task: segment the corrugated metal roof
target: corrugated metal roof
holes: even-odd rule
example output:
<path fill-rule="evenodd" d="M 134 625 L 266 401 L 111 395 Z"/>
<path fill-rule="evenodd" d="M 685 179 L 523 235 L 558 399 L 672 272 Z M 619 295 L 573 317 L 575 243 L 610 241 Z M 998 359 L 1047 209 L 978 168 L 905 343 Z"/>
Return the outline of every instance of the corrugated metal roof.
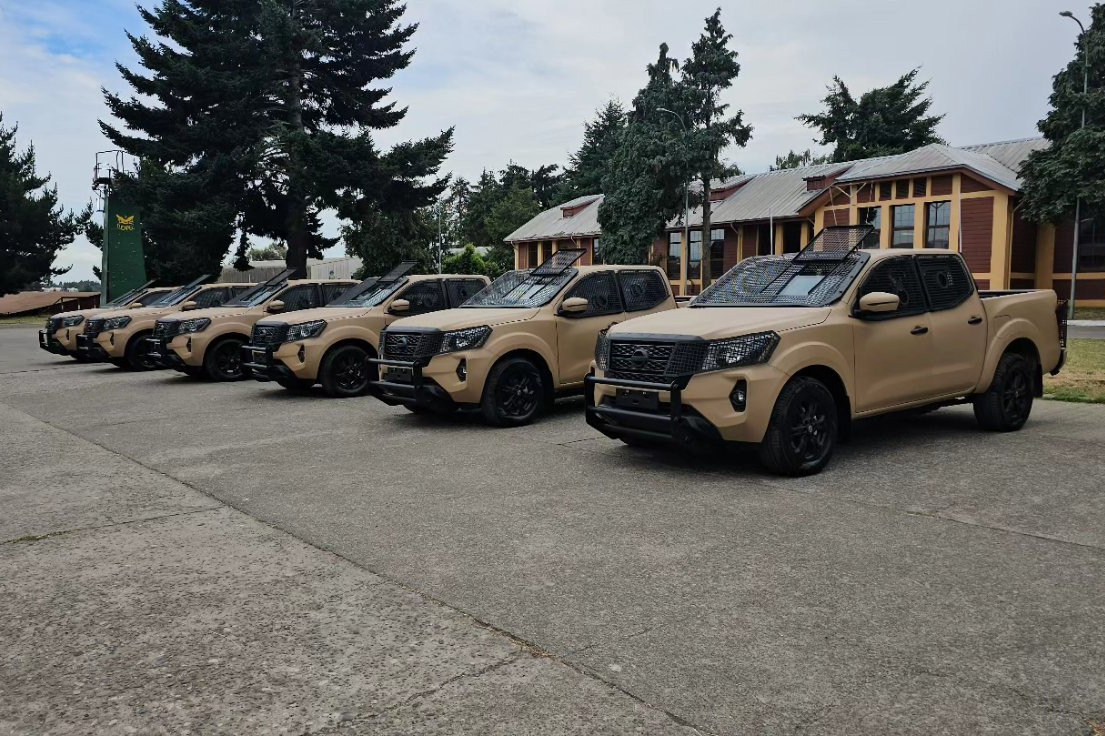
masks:
<path fill-rule="evenodd" d="M 1016 173 L 995 159 L 985 154 L 952 147 L 942 144 L 931 144 L 910 152 L 856 162 L 848 171 L 837 179 L 839 183 L 888 178 L 961 168 L 965 168 L 1009 189 L 1015 190 L 1020 189 Z"/>
<path fill-rule="evenodd" d="M 989 156 L 1011 170 L 1018 173 L 1021 165 L 1031 152 L 1047 148 L 1049 144 L 1045 138 L 1041 137 L 1023 139 L 994 143 L 963 146 L 962 149 L 979 153 Z"/>
<path fill-rule="evenodd" d="M 539 214 L 506 237 L 507 242 L 548 239 L 565 237 L 598 235 L 600 231 L 598 220 L 598 210 L 603 198 L 602 195 L 588 195 L 551 208 Z M 580 206 L 589 199 L 591 203 L 573 216 L 563 217 L 563 209 Z"/>
<path fill-rule="evenodd" d="M 97 304 L 100 296 L 99 292 L 66 292 L 54 291 L 50 292 L 30 291 L 25 291 L 0 297 L 0 315 L 6 316 L 24 314 L 32 314 L 43 310 L 60 311 L 67 309 L 78 309 L 82 301 L 95 300 Z"/>
<path fill-rule="evenodd" d="M 805 204 L 818 195 L 820 191 L 807 191 L 806 178 L 834 175 L 848 168 L 849 164 L 823 164 L 768 172 L 750 177 L 741 188 L 724 200 L 713 204 L 710 221 L 718 223 L 737 222 L 767 219 L 774 217 L 794 217 Z M 701 208 L 697 208 L 691 212 L 690 225 L 701 225 Z"/>

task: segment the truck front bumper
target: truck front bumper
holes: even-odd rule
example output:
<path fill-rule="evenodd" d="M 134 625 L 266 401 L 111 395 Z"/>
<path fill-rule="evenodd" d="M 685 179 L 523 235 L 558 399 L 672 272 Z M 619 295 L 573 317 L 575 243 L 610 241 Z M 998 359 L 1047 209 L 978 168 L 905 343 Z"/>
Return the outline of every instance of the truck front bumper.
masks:
<path fill-rule="evenodd" d="M 109 357 L 93 336 L 84 334 L 81 334 L 76 337 L 76 351 L 81 357 L 87 361 L 104 361 Z"/>
<path fill-rule="evenodd" d="M 159 368 L 172 368 L 183 371 L 184 363 L 180 357 L 169 345 L 173 338 L 164 338 L 146 337 L 148 348 L 147 355 Z"/>
<path fill-rule="evenodd" d="M 266 382 L 280 379 L 291 380 L 297 378 L 293 370 L 273 354 L 281 346 L 257 346 L 248 344 L 241 347 L 241 357 L 242 365 L 255 380 Z"/>
<path fill-rule="evenodd" d="M 387 368 L 386 372 L 381 371 L 383 378 L 370 382 L 370 393 L 388 405 L 404 405 L 430 409 L 438 411 L 453 411 L 467 407 L 457 403 L 448 392 L 432 379 L 425 376 L 423 370 L 431 359 L 423 359 L 416 361 L 404 361 L 375 358 L 370 358 L 366 361 L 378 369 Z"/>
<path fill-rule="evenodd" d="M 682 395 L 686 387 L 686 379 L 674 381 L 669 384 L 620 379 L 600 378 L 590 374 L 585 380 L 586 422 L 603 434 L 616 439 L 646 439 L 688 445 L 698 445 L 703 442 L 718 443 L 722 438 L 716 427 L 694 409 L 684 406 Z M 615 389 L 614 396 L 596 397 L 596 386 L 609 386 Z M 661 393 L 668 393 L 669 401 L 665 403 L 659 400 Z M 647 398 L 654 392 L 656 396 L 655 404 Z"/>
<path fill-rule="evenodd" d="M 72 353 L 62 345 L 62 343 L 44 329 L 40 329 L 38 333 L 40 348 L 55 355 L 69 355 Z"/>

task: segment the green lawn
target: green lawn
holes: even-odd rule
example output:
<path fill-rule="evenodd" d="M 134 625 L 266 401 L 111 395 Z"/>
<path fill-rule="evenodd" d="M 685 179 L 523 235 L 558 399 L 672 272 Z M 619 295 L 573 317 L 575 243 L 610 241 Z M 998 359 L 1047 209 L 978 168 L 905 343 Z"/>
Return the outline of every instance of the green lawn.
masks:
<path fill-rule="evenodd" d="M 46 316 L 27 316 L 25 317 L 0 317 L 0 327 L 11 326 L 23 326 L 32 325 L 45 326 Z"/>
<path fill-rule="evenodd" d="M 1068 342 L 1067 362 L 1058 376 L 1044 376 L 1044 398 L 1076 402 L 1105 403 L 1105 340 L 1073 339 Z"/>
<path fill-rule="evenodd" d="M 1086 320 L 1105 320 L 1105 307 L 1085 307 L 1075 308 L 1075 319 Z"/>

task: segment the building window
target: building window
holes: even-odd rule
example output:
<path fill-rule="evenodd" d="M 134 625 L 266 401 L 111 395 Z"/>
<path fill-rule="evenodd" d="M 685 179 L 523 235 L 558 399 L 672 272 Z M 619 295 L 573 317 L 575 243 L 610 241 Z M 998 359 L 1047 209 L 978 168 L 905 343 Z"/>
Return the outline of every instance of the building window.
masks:
<path fill-rule="evenodd" d="M 925 247 L 932 248 L 948 248 L 950 241 L 950 223 L 951 201 L 941 201 L 939 202 L 931 202 L 926 205 L 926 238 Z"/>
<path fill-rule="evenodd" d="M 711 282 L 721 276 L 724 272 L 724 242 L 725 232 L 723 228 L 711 229 L 710 264 L 710 272 L 709 274 Z"/>
<path fill-rule="evenodd" d="M 896 197 L 899 199 L 909 198 L 910 194 L 910 180 L 900 180 L 896 182 Z"/>
<path fill-rule="evenodd" d="M 868 225 L 874 228 L 873 232 L 867 236 L 862 247 L 877 249 L 880 247 L 881 235 L 881 219 L 882 207 L 870 207 L 858 209 L 859 225 Z"/>
<path fill-rule="evenodd" d="M 915 205 L 900 205 L 891 208 L 893 225 L 891 247 L 898 248 L 914 248 L 914 216 Z"/>
<path fill-rule="evenodd" d="M 669 239 L 667 263 L 667 274 L 670 279 L 677 280 L 681 277 L 682 235 L 680 232 L 669 233 Z"/>
<path fill-rule="evenodd" d="M 700 278 L 701 274 L 702 248 L 702 231 L 698 229 L 689 232 L 689 239 L 690 243 L 689 250 L 687 270 L 687 276 L 688 280 L 696 280 Z"/>
<path fill-rule="evenodd" d="M 592 263 L 605 263 L 601 258 L 600 242 L 600 238 L 594 238 L 592 242 Z"/>
<path fill-rule="evenodd" d="M 528 268 L 534 268 L 539 265 L 538 260 L 539 258 L 538 243 L 532 243 L 527 246 L 527 260 L 525 266 Z"/>
<path fill-rule="evenodd" d="M 888 200 L 892 198 L 893 194 L 892 182 L 881 182 L 879 185 L 879 200 Z"/>
<path fill-rule="evenodd" d="M 1079 270 L 1085 272 L 1100 272 L 1105 271 L 1105 218 L 1087 218 L 1082 220 L 1079 234 L 1078 263 Z"/>
<path fill-rule="evenodd" d="M 801 241 L 804 224 L 801 222 L 789 222 L 784 224 L 783 229 L 783 239 L 784 253 L 796 253 L 800 251 L 802 246 Z"/>
<path fill-rule="evenodd" d="M 772 235 L 772 227 L 768 224 L 762 224 L 756 227 L 757 239 L 757 255 L 770 255 L 774 253 Z"/>
<path fill-rule="evenodd" d="M 922 197 L 926 196 L 927 186 L 927 180 L 924 178 L 920 178 L 913 181 L 913 193 L 915 197 Z"/>

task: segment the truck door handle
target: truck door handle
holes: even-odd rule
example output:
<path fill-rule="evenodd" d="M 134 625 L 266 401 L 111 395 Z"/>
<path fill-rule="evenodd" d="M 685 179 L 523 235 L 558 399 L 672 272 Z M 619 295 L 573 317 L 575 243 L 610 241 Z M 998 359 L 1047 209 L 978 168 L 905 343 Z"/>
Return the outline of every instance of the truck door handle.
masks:
<path fill-rule="evenodd" d="M 916 335 L 920 335 L 928 333 L 929 328 L 924 326 L 916 326 L 911 330 L 911 334 Z"/>
<path fill-rule="evenodd" d="M 983 320 L 981 316 L 976 316 L 969 317 L 968 322 L 969 325 L 975 325 L 980 324 Z"/>

